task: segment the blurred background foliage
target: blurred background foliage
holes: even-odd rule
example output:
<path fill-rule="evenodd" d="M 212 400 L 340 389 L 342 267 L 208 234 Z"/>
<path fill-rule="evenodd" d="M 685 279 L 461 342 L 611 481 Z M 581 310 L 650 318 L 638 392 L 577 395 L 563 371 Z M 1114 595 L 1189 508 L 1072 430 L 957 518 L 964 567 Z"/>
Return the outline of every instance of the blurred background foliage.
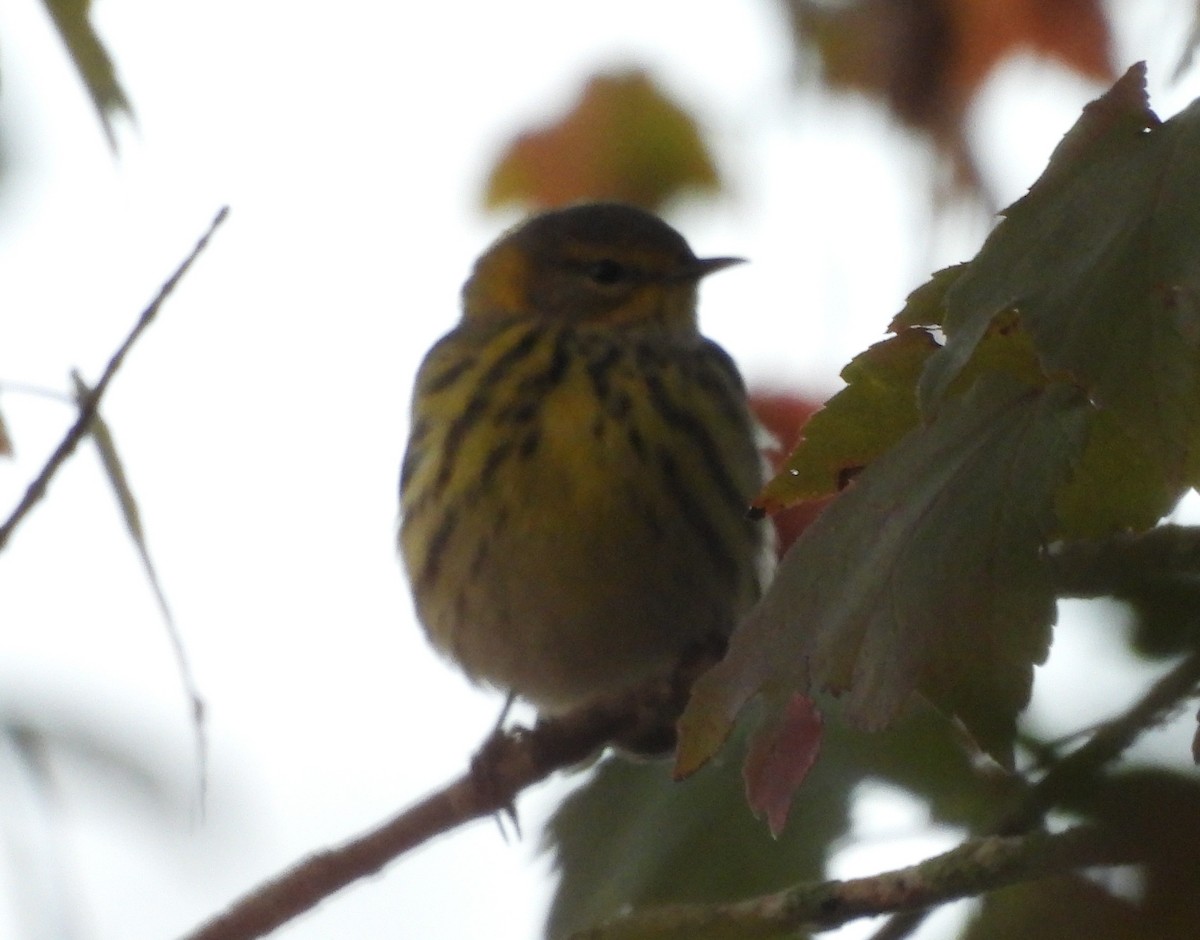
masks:
<path fill-rule="evenodd" d="M 548 934 L 557 938 L 635 905 L 660 901 L 732 899 L 827 875 L 831 859 L 858 835 L 854 803 L 865 794 L 902 793 L 926 814 L 929 830 L 942 846 L 952 834 L 987 831 L 1029 786 L 1022 776 L 1005 774 L 966 748 L 959 728 L 930 709 L 915 705 L 895 729 L 870 735 L 833 725 L 783 838 L 773 841 L 744 808 L 738 742 L 696 778 L 674 786 L 664 765 L 604 761 L 565 802 L 548 825 L 545 842 L 561 879 L 548 922 Z M 1098 0 L 778 0 L 791 27 L 796 85 L 870 100 L 894 122 L 928 139 L 940 167 L 940 201 L 967 200 L 986 212 L 997 208 L 971 134 L 971 106 L 995 69 L 1016 52 L 1044 57 L 1105 85 L 1128 63 L 1114 62 L 1113 7 Z M 678 200 L 717 193 L 728 183 L 704 129 L 681 94 L 662 85 L 652 69 L 626 65 L 587 77 L 566 111 L 518 130 L 497 155 L 480 200 L 481 206 L 533 209 L 596 198 L 623 200 L 668 213 Z M 994 937 L 1192 938 L 1200 935 L 1195 846 L 1200 835 L 1200 783 L 1181 754 L 1177 767 L 1128 766 L 1067 801 L 1076 816 L 1124 820 L 1162 861 L 1140 878 L 1064 878 L 1005 889 L 974 906 L 960 936 L 976 940 Z M 0 718 L 0 734 L 17 776 L 8 773 L 2 803 L 12 806 L 23 775 L 51 818 L 56 810 L 50 760 L 76 760 L 98 768 L 143 808 L 186 802 L 188 789 L 111 728 L 74 715 L 51 731 L 28 715 Z M 1197 582 L 1191 566 L 1154 580 L 1131 576 L 1123 594 L 1128 629 L 1111 633 L 1126 655 L 1161 660 L 1196 648 Z M 90 22 L 91 0 L 44 0 L 111 147 L 118 149 L 113 122 L 134 119 L 137 89 L 123 89 L 118 70 Z M 755 395 L 756 408 L 776 437 L 790 446 L 820 403 L 805 395 L 771 390 Z M 1034 728 L 1024 728 L 1021 764 L 1031 771 L 1054 765 L 1072 742 L 1045 739 Z M 779 520 L 785 543 L 795 536 L 819 508 L 809 505 Z M 21 865 L 30 878 L 63 877 L 61 865 Z M 60 897 L 65 889 L 34 885 L 33 896 Z M 54 846 L 49 821 L 40 846 Z M 21 37 L 0 36 L 2 49 Z"/>

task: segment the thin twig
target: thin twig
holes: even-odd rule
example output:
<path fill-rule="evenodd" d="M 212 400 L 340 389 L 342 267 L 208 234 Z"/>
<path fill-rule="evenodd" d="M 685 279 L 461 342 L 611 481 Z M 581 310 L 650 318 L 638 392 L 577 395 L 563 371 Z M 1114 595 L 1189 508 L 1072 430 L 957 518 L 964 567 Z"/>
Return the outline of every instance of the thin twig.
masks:
<path fill-rule="evenodd" d="M 998 834 L 1008 834 L 1025 831 L 1039 824 L 1046 811 L 1061 803 L 1064 798 L 1078 792 L 1085 782 L 1096 778 L 1104 768 L 1115 760 L 1144 732 L 1160 723 L 1189 697 L 1196 694 L 1200 679 L 1200 652 L 1193 652 L 1157 680 L 1143 696 L 1122 714 L 1100 726 L 1087 742 L 1053 766 L 1024 796 L 995 829 Z"/>
<path fill-rule="evenodd" d="M 88 432 L 99 404 L 109 384 L 132 346 L 153 320 L 162 304 L 205 247 L 216 229 L 228 215 L 228 207 L 223 207 L 217 214 L 207 230 L 187 257 L 160 289 L 156 297 L 145 309 L 125 340 L 113 355 L 90 394 L 81 402 L 76 420 L 67 432 L 38 475 L 29 485 L 23 497 L 6 521 L 0 527 L 0 552 L 4 549 L 16 528 L 29 512 L 43 497 L 51 480 Z"/>
<path fill-rule="evenodd" d="M 1060 833 L 1036 832 L 1017 837 L 988 836 L 966 842 L 954 849 L 913 866 L 865 878 L 800 885 L 779 893 L 728 904 L 679 904 L 647 909 L 578 933 L 573 940 L 620 940 L 653 937 L 657 940 L 748 940 L 777 937 L 805 929 L 829 929 L 859 918 L 891 912 L 918 910 L 1051 874 L 1071 871 L 1090 866 L 1119 864 L 1132 860 L 1129 853 L 1105 838 L 1099 826 L 1082 825 Z"/>
<path fill-rule="evenodd" d="M 991 831 L 995 835 L 1014 835 L 1026 832 L 1041 824 L 1044 814 L 1100 774 L 1103 769 L 1119 757 L 1142 733 L 1161 722 L 1187 698 L 1195 694 L 1200 683 L 1200 653 L 1192 653 L 1152 685 L 1141 698 L 1120 715 L 1098 726 L 1086 743 L 1054 765 L 1036 784 L 1029 788 Z M 874 933 L 869 940 L 902 940 L 912 934 L 928 915 L 928 909 L 896 914 Z"/>

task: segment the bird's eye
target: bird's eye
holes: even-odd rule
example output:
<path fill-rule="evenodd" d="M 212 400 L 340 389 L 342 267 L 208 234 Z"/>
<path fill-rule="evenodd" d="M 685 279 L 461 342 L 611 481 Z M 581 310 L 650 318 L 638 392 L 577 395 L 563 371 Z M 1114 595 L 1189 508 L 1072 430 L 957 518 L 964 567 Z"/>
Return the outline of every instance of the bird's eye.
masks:
<path fill-rule="evenodd" d="M 620 263 L 610 259 L 603 259 L 588 266 L 586 270 L 587 276 L 595 283 L 601 285 L 611 285 L 627 279 L 631 273 L 628 268 Z"/>

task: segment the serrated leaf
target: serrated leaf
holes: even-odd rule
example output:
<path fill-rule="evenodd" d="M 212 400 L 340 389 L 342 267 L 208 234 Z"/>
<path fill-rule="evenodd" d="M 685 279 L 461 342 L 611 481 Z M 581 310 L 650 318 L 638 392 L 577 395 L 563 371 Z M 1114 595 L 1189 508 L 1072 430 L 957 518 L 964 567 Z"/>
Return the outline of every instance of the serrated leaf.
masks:
<path fill-rule="evenodd" d="M 1134 67 L 1109 93 L 1091 105 L 1056 150 L 1045 173 L 1025 197 L 1009 208 L 979 254 L 946 293 L 945 348 L 930 360 L 920 388 L 923 413 L 934 414 L 998 313 L 1015 310 L 1032 339 L 1043 373 L 1068 376 L 1083 387 L 1096 405 L 1117 415 L 1125 432 L 1139 439 L 1145 451 L 1159 455 L 1170 487 L 1182 488 L 1200 416 L 1195 394 L 1200 337 L 1200 254 L 1196 245 L 1200 222 L 1200 102 L 1162 125 L 1148 108 L 1144 92 L 1144 67 Z"/>
<path fill-rule="evenodd" d="M 42 0 L 56 27 L 89 94 L 110 146 L 115 151 L 116 141 L 112 120 L 115 114 L 132 115 L 131 106 L 117 78 L 115 69 L 109 56 L 90 22 L 91 0 Z"/>
<path fill-rule="evenodd" d="M 745 702 L 764 691 L 843 692 L 849 720 L 865 730 L 887 726 L 918 690 L 948 714 L 959 717 L 983 747 L 1004 763 L 1010 762 L 1016 714 L 1027 703 L 1034 665 L 1045 658 L 1055 609 L 1053 591 L 1038 554 L 1053 525 L 1053 496 L 1082 450 L 1089 405 L 1076 388 L 1059 383 L 1036 389 L 1003 374 L 983 376 L 961 400 L 949 401 L 933 424 L 916 429 L 871 466 L 810 526 L 785 557 L 767 594 L 735 632 L 726 659 L 698 680 L 680 724 L 685 767 L 716 751 Z"/>
<path fill-rule="evenodd" d="M 805 424 L 802 438 L 782 469 L 763 489 L 752 505 L 771 514 L 804 500 L 815 499 L 838 492 L 852 476 L 902 438 L 918 421 L 915 386 L 924 364 L 938 346 L 929 333 L 922 329 L 904 329 L 899 334 L 873 345 L 847 365 L 841 376 L 848 384 Z"/>
<path fill-rule="evenodd" d="M 823 404 L 815 398 L 793 392 L 769 392 L 750 390 L 749 401 L 752 413 L 772 438 L 764 451 L 770 466 L 777 471 L 782 467 L 789 452 L 802 435 L 802 430 L 814 413 L 820 410 Z M 777 556 L 781 555 L 816 517 L 826 504 L 827 500 L 810 500 L 775 513 L 771 519 L 775 531 Z"/>
<path fill-rule="evenodd" d="M 534 207 L 553 207 L 583 200 L 611 199 L 656 209 L 685 190 L 714 191 L 722 186 L 714 162 L 695 119 L 644 71 L 633 70 L 593 76 L 568 114 L 549 125 L 522 134 L 510 144 L 493 169 L 483 197 L 488 208 L 514 203 Z"/>
<path fill-rule="evenodd" d="M 906 328 L 927 327 L 941 327 L 945 316 L 945 295 L 967 267 L 966 262 L 941 269 L 933 274 L 929 280 L 908 295 L 905 306 L 893 319 L 889 326 L 889 332 L 898 333 Z"/>
<path fill-rule="evenodd" d="M 754 732 L 743 768 L 747 803 L 756 817 L 766 817 L 771 834 L 778 839 L 786 825 L 796 790 L 803 783 L 816 760 L 821 746 L 823 725 L 822 715 L 809 697 L 793 694 L 783 706 L 775 711 L 774 720 L 762 723 Z"/>
<path fill-rule="evenodd" d="M 927 363 L 940 346 L 925 327 L 940 324 L 943 296 L 966 266 L 960 265 L 935 273 L 929 281 L 910 295 L 905 308 L 890 324 L 897 334 L 872 346 L 854 359 L 840 374 L 848 384 L 805 424 L 803 436 L 776 476 L 769 481 L 752 504 L 770 515 L 800 502 L 835 494 L 861 469 L 900 440 L 919 420 L 916 388 Z M 1035 386 L 1046 382 L 1029 339 L 1014 311 L 995 317 L 965 367 L 956 375 L 952 391 L 958 395 L 980 376 L 990 372 L 1004 372 Z"/>

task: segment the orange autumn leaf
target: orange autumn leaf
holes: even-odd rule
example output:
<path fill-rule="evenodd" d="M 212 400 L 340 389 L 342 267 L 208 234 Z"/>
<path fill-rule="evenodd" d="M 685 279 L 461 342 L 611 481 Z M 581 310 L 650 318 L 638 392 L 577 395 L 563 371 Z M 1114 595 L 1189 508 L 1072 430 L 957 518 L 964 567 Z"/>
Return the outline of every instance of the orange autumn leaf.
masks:
<path fill-rule="evenodd" d="M 977 179 L 977 167 L 968 147 L 964 123 L 969 104 L 1000 61 L 1025 50 L 1056 61 L 1086 77 L 1107 83 L 1115 78 L 1110 23 L 1100 0 L 863 0 L 835 5 L 821 0 L 786 0 L 799 48 L 816 53 L 823 80 L 832 87 L 855 90 L 880 99 L 901 122 L 930 135 L 954 165 L 961 182 L 972 183 Z"/>
<path fill-rule="evenodd" d="M 998 63 L 1015 52 L 1028 49 L 1066 65 L 1083 76 L 1097 81 L 1112 82 L 1116 76 L 1112 60 L 1111 39 L 1106 15 L 1097 0 L 957 0 L 949 5 L 956 41 L 947 80 L 951 94 L 961 101 L 969 101 Z"/>
<path fill-rule="evenodd" d="M 530 208 L 548 208 L 588 199 L 622 201 L 655 210 L 684 190 L 719 190 L 719 175 L 694 118 L 667 94 L 644 72 L 636 70 L 592 77 L 569 113 L 547 125 L 522 133 L 511 142 L 495 166 L 485 187 L 484 202 L 490 208 L 514 203 Z"/>

